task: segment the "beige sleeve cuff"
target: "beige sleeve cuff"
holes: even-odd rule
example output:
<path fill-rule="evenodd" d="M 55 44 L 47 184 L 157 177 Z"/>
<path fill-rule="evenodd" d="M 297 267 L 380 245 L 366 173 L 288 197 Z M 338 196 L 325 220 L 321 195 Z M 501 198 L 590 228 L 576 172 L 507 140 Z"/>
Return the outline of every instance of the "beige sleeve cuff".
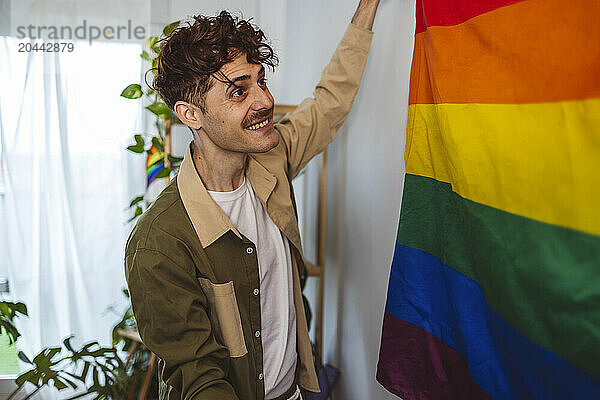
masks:
<path fill-rule="evenodd" d="M 346 42 L 358 48 L 367 52 L 369 51 L 371 45 L 372 39 L 374 33 L 372 31 L 362 27 L 360 27 L 352 23 L 350 23 L 347 28 L 342 39 L 342 42 Z"/>

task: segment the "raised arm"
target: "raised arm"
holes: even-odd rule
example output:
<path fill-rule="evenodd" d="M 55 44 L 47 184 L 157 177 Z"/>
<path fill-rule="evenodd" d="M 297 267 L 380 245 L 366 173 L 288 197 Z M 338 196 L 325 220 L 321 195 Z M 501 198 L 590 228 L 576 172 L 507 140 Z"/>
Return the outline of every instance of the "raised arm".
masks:
<path fill-rule="evenodd" d="M 278 131 L 285 147 L 288 167 L 288 175 L 290 179 L 296 176 L 311 159 L 325 149 L 345 120 L 350 111 L 362 77 L 373 33 L 371 29 L 379 0 L 362 0 L 359 5 L 352 21 L 328 64 L 323 71 L 321 78 L 314 91 L 314 97 L 305 99 L 294 112 L 288 113 L 275 127 Z"/>

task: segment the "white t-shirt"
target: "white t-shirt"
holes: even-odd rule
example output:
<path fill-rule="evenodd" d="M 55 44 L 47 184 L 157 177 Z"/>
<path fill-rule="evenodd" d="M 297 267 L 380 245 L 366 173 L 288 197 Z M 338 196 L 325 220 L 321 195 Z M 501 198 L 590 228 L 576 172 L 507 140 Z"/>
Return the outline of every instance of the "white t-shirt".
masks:
<path fill-rule="evenodd" d="M 263 355 L 263 370 L 265 393 L 265 399 L 273 399 L 284 393 L 294 382 L 297 359 L 296 344 L 296 318 L 293 295 L 293 281 L 291 256 L 288 241 L 266 212 L 248 180 L 244 177 L 244 181 L 240 187 L 230 192 L 221 192 L 207 191 L 230 219 L 237 230 L 256 245 L 260 278 L 261 332 Z M 292 399 L 299 398 L 292 395 Z"/>

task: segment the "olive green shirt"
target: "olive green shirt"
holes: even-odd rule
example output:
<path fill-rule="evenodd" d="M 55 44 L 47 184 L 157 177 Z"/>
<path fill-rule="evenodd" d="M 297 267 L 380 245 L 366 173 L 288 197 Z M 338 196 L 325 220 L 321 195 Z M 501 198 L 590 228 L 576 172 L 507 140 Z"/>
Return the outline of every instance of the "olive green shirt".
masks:
<path fill-rule="evenodd" d="M 244 400 L 264 399 L 264 387 L 261 337 L 255 337 L 254 332 L 261 330 L 260 288 L 258 262 L 254 244 L 238 232 L 223 211 L 211 198 L 196 171 L 189 145 L 177 177 L 164 189 L 152 205 L 138 220 L 127 242 L 125 254 L 125 272 L 138 329 L 143 342 L 159 359 L 160 399 Z M 249 155 L 246 174 L 267 213 L 289 241 L 292 258 L 294 302 L 297 321 L 298 385 L 308 391 L 319 392 L 300 288 L 299 275 L 304 266 L 297 216 L 291 181 L 314 156 L 324 150 L 349 113 L 361 79 L 373 32 L 350 24 L 314 92 L 314 98 L 305 99 L 295 111 L 287 114 L 275 127 L 280 136 L 280 142 L 275 148 L 265 153 Z"/>

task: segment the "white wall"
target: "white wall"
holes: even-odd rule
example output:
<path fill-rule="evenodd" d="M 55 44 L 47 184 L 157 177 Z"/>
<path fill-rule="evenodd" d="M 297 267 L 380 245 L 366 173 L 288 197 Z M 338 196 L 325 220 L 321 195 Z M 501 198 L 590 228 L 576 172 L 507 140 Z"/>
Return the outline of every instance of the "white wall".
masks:
<path fill-rule="evenodd" d="M 352 112 L 329 149 L 329 182 L 328 191 L 324 360 L 342 369 L 342 376 L 335 393 L 336 400 L 374 400 L 397 399 L 382 388 L 375 379 L 387 285 L 398 220 L 404 172 L 403 158 L 408 98 L 408 86 L 414 27 L 414 2 L 410 0 L 382 0 L 375 23 L 373 44 L 362 83 Z M 241 10 L 246 17 L 255 16 L 258 24 L 265 27 L 281 56 L 282 66 L 270 83 L 277 103 L 296 104 L 310 95 L 353 14 L 359 0 L 290 0 L 286 2 L 273 0 L 229 0 L 225 2 L 186 0 L 171 0 L 171 21 L 185 14 L 213 12 L 222 8 Z M 300 211 L 300 224 L 307 257 L 314 260 L 315 246 L 316 196 L 318 165 L 321 160 L 317 159 L 309 164 L 304 175 L 295 184 Z M 308 290 L 314 295 L 316 284 L 312 281 Z"/>

